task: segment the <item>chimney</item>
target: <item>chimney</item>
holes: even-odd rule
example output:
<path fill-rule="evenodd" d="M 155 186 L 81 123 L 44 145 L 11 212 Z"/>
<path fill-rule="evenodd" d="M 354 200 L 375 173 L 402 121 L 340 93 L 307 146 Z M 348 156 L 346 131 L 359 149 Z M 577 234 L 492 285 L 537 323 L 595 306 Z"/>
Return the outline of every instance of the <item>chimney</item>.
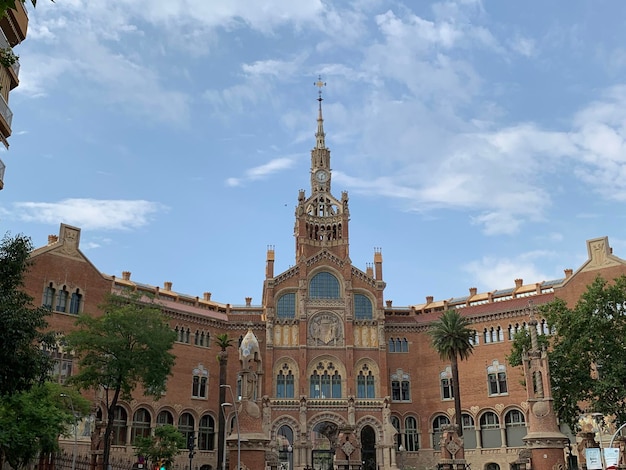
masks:
<path fill-rule="evenodd" d="M 522 287 L 523 283 L 523 279 L 518 279 L 520 278 L 516 279 L 515 278 L 515 283 L 516 289 Z"/>
<path fill-rule="evenodd" d="M 392 302 L 394 301 L 390 300 L 386 300 L 386 306 L 387 308 L 391 308 L 392 306 Z"/>
<path fill-rule="evenodd" d="M 129 271 L 123 271 L 122 274 L 122 279 L 126 281 L 129 281 L 131 276 L 131 272 Z"/>
<path fill-rule="evenodd" d="M 379 281 L 383 279 L 382 270 L 382 265 L 383 261 L 381 248 L 375 248 L 374 258 L 375 274 L 375 279 Z"/>
<path fill-rule="evenodd" d="M 372 278 L 374 277 L 374 273 L 372 264 L 368 263 L 366 265 L 366 274 L 367 276 Z"/>
<path fill-rule="evenodd" d="M 564 270 L 565 278 L 568 279 L 573 275 L 573 269 L 569 268 Z"/>
<path fill-rule="evenodd" d="M 58 236 L 56 235 L 48 235 L 48 245 L 51 245 L 57 242 L 58 242 Z"/>
<path fill-rule="evenodd" d="M 250 307 L 251 305 L 252 297 L 246 297 L 245 300 L 246 307 Z"/>
<path fill-rule="evenodd" d="M 169 291 L 173 290 L 172 289 L 172 282 L 166 281 L 164 283 L 164 290 Z"/>
<path fill-rule="evenodd" d="M 469 287 L 469 292 L 472 297 L 476 295 L 477 293 L 477 288 L 475 287 L 471 287 L 470 289 Z"/>
<path fill-rule="evenodd" d="M 210 301 L 211 299 L 211 292 L 204 292 L 203 295 L 203 300 L 206 301 Z"/>
<path fill-rule="evenodd" d="M 274 271 L 275 253 L 274 246 L 268 246 L 267 248 L 266 263 L 266 279 L 270 279 L 274 277 Z"/>
<path fill-rule="evenodd" d="M 426 303 L 429 304 L 433 302 L 434 298 L 433 296 L 426 296 Z"/>

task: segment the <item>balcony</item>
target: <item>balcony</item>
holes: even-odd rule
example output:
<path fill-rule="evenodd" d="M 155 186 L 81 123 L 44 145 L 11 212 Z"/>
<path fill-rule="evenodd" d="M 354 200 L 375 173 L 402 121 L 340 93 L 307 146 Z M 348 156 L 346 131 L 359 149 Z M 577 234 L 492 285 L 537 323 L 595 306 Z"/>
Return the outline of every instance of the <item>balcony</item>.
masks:
<path fill-rule="evenodd" d="M 0 190 L 2 190 L 4 186 L 3 179 L 4 181 L 5 166 L 2 160 L 0 158 Z"/>
<path fill-rule="evenodd" d="M 28 22 L 28 15 L 23 2 L 20 0 L 15 1 L 16 9 L 9 9 L 5 15 L 0 20 L 0 27 L 4 32 L 12 48 L 13 47 L 21 42 L 26 38 Z"/>
<path fill-rule="evenodd" d="M 18 78 L 20 66 L 19 60 L 18 60 L 12 64 L 8 67 L 6 67 L 10 78 L 10 88 L 11 90 L 18 86 L 19 82 Z M 6 36 L 2 30 L 0 30 L 0 49 L 7 49 L 13 51 Z"/>
<path fill-rule="evenodd" d="M 0 95 L 0 140 L 8 149 L 8 144 L 7 139 L 11 134 L 11 130 L 12 120 L 13 114 L 6 101 L 2 95 Z"/>

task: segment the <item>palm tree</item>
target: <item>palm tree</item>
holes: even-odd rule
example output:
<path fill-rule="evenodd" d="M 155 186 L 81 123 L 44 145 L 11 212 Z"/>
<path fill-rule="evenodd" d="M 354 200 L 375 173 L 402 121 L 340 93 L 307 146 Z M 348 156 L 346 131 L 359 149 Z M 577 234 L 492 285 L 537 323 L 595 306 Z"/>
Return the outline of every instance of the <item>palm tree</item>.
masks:
<path fill-rule="evenodd" d="M 221 386 L 226 384 L 228 352 L 226 348 L 233 346 L 233 339 L 229 338 L 227 333 L 216 335 L 215 344 L 221 349 L 218 353 L 217 358 L 220 367 L 219 374 L 219 405 L 225 402 L 225 388 Z M 224 431 L 226 424 L 224 414 L 218 412 L 218 428 L 220 431 L 218 435 L 218 468 L 220 469 L 224 468 L 221 461 L 223 457 L 225 442 Z"/>
<path fill-rule="evenodd" d="M 470 322 L 467 318 L 462 316 L 455 310 L 449 310 L 442 314 L 440 318 L 430 324 L 428 332 L 432 339 L 433 348 L 437 351 L 442 360 L 451 362 L 452 380 L 452 386 L 455 405 L 455 419 L 459 436 L 463 436 L 463 431 L 460 394 L 459 386 L 458 363 L 459 359 L 464 360 L 469 358 L 473 351 L 473 345 L 471 341 L 475 334 L 475 330 L 469 328 Z"/>

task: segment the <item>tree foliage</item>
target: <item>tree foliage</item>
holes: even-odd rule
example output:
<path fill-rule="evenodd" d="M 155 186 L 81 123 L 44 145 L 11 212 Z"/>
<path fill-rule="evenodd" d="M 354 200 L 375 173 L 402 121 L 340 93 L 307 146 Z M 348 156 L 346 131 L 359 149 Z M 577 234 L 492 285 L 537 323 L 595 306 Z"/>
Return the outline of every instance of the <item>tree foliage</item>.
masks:
<path fill-rule="evenodd" d="M 76 329 L 65 337 L 69 347 L 74 350 L 79 360 L 79 372 L 70 378 L 71 383 L 75 384 L 81 389 L 103 390 L 103 404 L 106 408 L 107 424 L 105 431 L 103 459 L 106 468 L 108 462 L 115 409 L 120 398 L 130 399 L 137 386 L 142 386 L 144 393 L 158 399 L 165 390 L 167 378 L 171 373 L 175 358 L 171 351 L 177 335 L 169 326 L 159 307 L 145 298 L 135 295 L 122 295 L 110 294 L 104 304 L 100 307 L 105 313 L 99 316 L 80 315 L 76 323 Z"/>
<path fill-rule="evenodd" d="M 560 419 L 568 424 L 572 429 L 576 429 L 579 415 L 586 412 L 598 412 L 604 415 L 615 415 L 618 423 L 626 422 L 626 292 L 626 276 L 622 276 L 610 283 L 598 276 L 587 289 L 573 308 L 568 308 L 564 300 L 558 299 L 539 308 L 539 312 L 547 321 L 549 327 L 556 332 L 550 339 L 550 347 L 548 351 L 553 399 L 556 411 Z M 516 338 L 513 349 L 521 350 L 520 339 Z M 511 357 L 516 357 L 512 351 Z"/>
<path fill-rule="evenodd" d="M 4 460 L 14 469 L 19 469 L 27 465 L 41 453 L 54 452 L 58 447 L 58 437 L 62 434 L 70 434 L 76 419 L 74 412 L 79 415 L 88 413 L 90 408 L 90 402 L 82 397 L 77 393 L 53 383 L 48 382 L 43 384 L 34 386 L 29 390 L 16 393 L 10 396 L 6 396 L 0 399 L 0 466 Z M 62 395 L 70 397 L 71 404 L 66 401 Z"/>
<path fill-rule="evenodd" d="M 470 340 L 475 336 L 475 331 L 470 326 L 470 321 L 455 310 L 448 310 L 442 314 L 439 319 L 431 323 L 428 332 L 431 337 L 433 347 L 437 352 L 442 360 L 451 362 L 452 382 L 455 406 L 455 420 L 458 427 L 458 432 L 461 437 L 463 433 L 460 391 L 458 369 L 458 360 L 465 360 L 469 358 L 473 351 L 473 345 Z"/>
<path fill-rule="evenodd" d="M 136 455 L 142 456 L 154 465 L 157 465 L 160 461 L 164 464 L 166 468 L 171 468 L 175 457 L 177 456 L 186 445 L 185 438 L 172 424 L 155 427 L 154 436 L 146 437 L 138 437 L 133 444 L 136 448 Z"/>
<path fill-rule="evenodd" d="M 0 17 L 4 16 L 6 13 L 8 9 L 14 9 L 16 8 L 16 4 L 17 2 L 26 3 L 26 1 L 24 0 L 0 0 Z M 34 7 L 36 6 L 37 0 L 30 0 L 30 2 L 33 6 Z M 54 2 L 54 0 L 50 1 Z"/>
<path fill-rule="evenodd" d="M 33 306 L 31 297 L 23 291 L 23 280 L 30 263 L 29 256 L 32 246 L 30 239 L 22 234 L 12 237 L 5 235 L 0 244 L 0 397 L 29 389 L 34 383 L 43 382 L 51 367 L 50 357 L 41 350 L 42 344 L 52 344 L 55 338 L 42 332 L 48 327 L 46 317 L 51 314 L 46 308 Z"/>

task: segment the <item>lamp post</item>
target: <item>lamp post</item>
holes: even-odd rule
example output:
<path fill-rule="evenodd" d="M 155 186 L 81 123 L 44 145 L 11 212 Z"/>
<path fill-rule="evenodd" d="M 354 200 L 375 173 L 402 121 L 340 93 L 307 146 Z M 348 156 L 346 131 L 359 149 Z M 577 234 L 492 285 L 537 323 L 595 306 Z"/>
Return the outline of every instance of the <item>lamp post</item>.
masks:
<path fill-rule="evenodd" d="M 225 424 L 224 429 L 224 445 L 223 449 L 222 466 L 222 470 L 226 470 L 226 446 L 227 426 Z M 225 402 L 221 404 L 221 407 L 224 418 L 224 420 L 226 424 L 227 423 L 227 416 L 225 408 L 227 407 L 234 406 L 230 403 Z"/>
<path fill-rule="evenodd" d="M 619 427 L 613 435 L 610 442 L 609 447 L 612 448 L 614 443 L 614 441 L 620 432 L 620 431 L 626 427 L 626 422 Z"/>
<path fill-rule="evenodd" d="M 230 393 L 233 403 L 235 413 L 235 417 L 237 434 L 237 470 L 241 470 L 241 440 L 239 423 L 238 414 L 238 409 L 235 403 L 235 399 L 234 394 L 230 385 L 225 384 L 221 384 L 220 387 L 229 389 Z"/>
<path fill-rule="evenodd" d="M 60 397 L 69 399 L 70 407 L 73 415 L 74 421 L 73 431 L 74 437 L 73 447 L 72 454 L 72 465 L 71 470 L 75 470 L 76 464 L 77 440 L 77 418 L 73 403 L 72 397 L 66 394 L 62 393 L 61 392 Z"/>
<path fill-rule="evenodd" d="M 400 470 L 401 470 L 405 467 L 403 467 L 404 461 L 404 448 L 402 444 L 399 445 L 398 449 L 400 460 Z"/>

